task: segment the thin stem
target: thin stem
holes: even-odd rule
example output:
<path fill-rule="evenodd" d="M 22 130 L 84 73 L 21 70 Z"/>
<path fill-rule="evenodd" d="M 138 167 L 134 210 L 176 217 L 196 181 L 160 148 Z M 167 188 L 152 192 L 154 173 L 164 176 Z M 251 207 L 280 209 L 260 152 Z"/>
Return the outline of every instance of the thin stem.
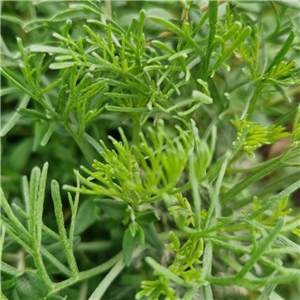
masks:
<path fill-rule="evenodd" d="M 243 115 L 248 122 L 251 118 L 256 106 L 257 102 L 258 99 L 263 88 L 263 87 L 258 84 L 256 84 L 255 87 L 254 94 L 253 96 L 248 103 Z"/>
<path fill-rule="evenodd" d="M 181 300 L 192 300 L 195 295 L 197 292 L 200 286 L 198 285 L 196 286 L 194 286 L 190 287 L 184 296 L 185 297 Z"/>
<path fill-rule="evenodd" d="M 2 256 L 4 243 L 5 235 L 5 225 L 1 224 L 2 225 L 1 232 L 0 247 L 0 256 L 2 262 Z"/>
<path fill-rule="evenodd" d="M 89 298 L 89 300 L 97 299 L 101 299 L 101 298 L 105 293 L 107 289 L 119 274 L 124 268 L 126 266 L 122 258 L 118 261 L 105 277 L 98 286 Z M 133 254 L 133 258 L 137 257 L 140 253 L 146 249 L 146 247 L 145 246 L 141 246 L 137 248 Z"/>
<path fill-rule="evenodd" d="M 51 294 L 55 293 L 80 281 L 88 279 L 92 277 L 103 273 L 110 269 L 120 261 L 123 260 L 123 250 L 116 255 L 112 258 L 104 263 L 96 267 L 86 271 L 80 272 L 77 277 L 73 277 L 66 280 L 62 282 L 58 283 L 55 284 L 51 292 Z M 138 247 L 135 251 L 133 255 L 138 255 L 146 249 L 145 245 L 144 247 Z M 188 237 L 188 234 L 184 232 L 180 231 L 175 231 L 176 235 L 176 236 L 183 237 Z M 161 240 L 165 240 L 169 239 L 169 234 L 163 233 L 159 235 L 159 236 Z"/>
<path fill-rule="evenodd" d="M 229 160 L 230 154 L 231 153 L 227 152 L 225 159 L 222 165 L 218 179 L 211 198 L 211 202 L 208 210 L 207 215 L 204 222 L 203 227 L 205 229 L 208 227 L 212 216 L 213 211 L 215 210 L 216 212 L 217 218 L 220 214 L 220 211 L 219 194 L 227 165 Z"/>
<path fill-rule="evenodd" d="M 72 277 L 72 272 L 63 264 L 54 256 L 45 248 L 43 247 L 41 247 L 40 250 L 44 257 L 45 256 L 50 262 L 51 260 L 52 264 L 56 266 L 61 272 L 69 277 Z"/>
<path fill-rule="evenodd" d="M 265 250 L 269 247 L 279 233 L 284 224 L 284 220 L 280 220 L 276 227 L 273 229 L 260 245 L 255 253 L 251 256 L 250 260 L 249 260 L 235 277 L 237 278 L 235 279 L 239 279 L 243 278 L 263 254 Z"/>
<path fill-rule="evenodd" d="M 189 163 L 190 173 L 190 180 L 192 187 L 192 191 L 194 202 L 195 223 L 195 228 L 196 230 L 200 230 L 200 221 L 201 205 L 201 201 L 199 193 L 197 178 L 195 172 L 195 167 L 194 156 L 191 156 Z"/>
<path fill-rule="evenodd" d="M 84 144 L 82 139 L 78 138 L 77 136 L 72 129 L 70 124 L 63 122 L 62 123 L 65 128 L 75 141 L 82 152 L 89 163 L 90 164 L 92 164 L 93 160 L 92 156 L 91 155 L 86 148 Z"/>
<path fill-rule="evenodd" d="M 36 246 L 38 245 L 33 245 L 33 249 L 32 253 L 34 260 L 34 262 L 39 272 L 39 274 L 46 283 L 50 286 L 52 285 L 52 282 L 49 276 L 46 268 L 43 262 L 41 254 L 39 247 Z"/>
<path fill-rule="evenodd" d="M 280 167 L 282 167 L 283 163 L 281 161 L 282 157 L 278 157 L 261 165 L 259 169 L 255 170 L 252 174 L 238 182 L 238 183 L 223 195 L 223 200 L 222 198 L 221 204 L 225 204 L 229 201 L 239 193 L 251 184 L 259 180 L 271 172 Z"/>
<path fill-rule="evenodd" d="M 89 300 L 96 299 L 101 299 L 102 295 L 103 296 L 107 289 L 115 278 L 116 278 L 123 269 L 125 266 L 125 264 L 122 259 L 118 261 L 118 262 L 109 272 L 106 276 L 100 283 L 89 298 Z"/>
<path fill-rule="evenodd" d="M 211 275 L 212 263 L 213 254 L 212 243 L 211 241 L 208 241 L 206 244 L 203 257 L 203 265 L 202 278 L 204 279 L 209 275 Z"/>
<path fill-rule="evenodd" d="M 79 202 L 79 192 L 76 192 L 74 204 L 72 203 L 72 213 L 70 229 L 69 234 L 69 238 L 71 247 L 73 250 L 73 244 L 75 228 L 76 219 Z M 78 177 L 77 178 L 77 188 L 80 188 L 80 181 Z M 72 198 L 70 194 L 71 202 L 72 200 Z"/>
<path fill-rule="evenodd" d="M 77 277 L 73 277 L 66 280 L 55 285 L 51 292 L 52 294 L 57 292 L 82 280 L 84 280 L 94 276 L 97 275 L 101 274 L 109 270 L 119 261 L 123 258 L 123 253 L 121 252 L 109 260 L 102 264 L 90 270 L 79 273 Z"/>
<path fill-rule="evenodd" d="M 140 130 L 141 126 L 140 124 L 141 118 L 141 114 L 137 114 L 133 115 L 133 126 L 134 124 L 133 131 L 133 144 L 138 146 L 139 145 L 140 137 Z"/>
<path fill-rule="evenodd" d="M 206 5 L 204 5 L 199 9 L 203 12 L 206 12 L 208 10 L 209 4 L 204 4 Z M 229 1 L 230 0 L 219 0 L 218 3 L 218 5 L 220 5 Z"/>
<path fill-rule="evenodd" d="M 186 0 L 181 0 L 180 3 L 181 3 L 182 11 L 182 15 L 181 20 L 183 21 L 187 21 L 188 19 L 188 10 L 186 8 Z"/>

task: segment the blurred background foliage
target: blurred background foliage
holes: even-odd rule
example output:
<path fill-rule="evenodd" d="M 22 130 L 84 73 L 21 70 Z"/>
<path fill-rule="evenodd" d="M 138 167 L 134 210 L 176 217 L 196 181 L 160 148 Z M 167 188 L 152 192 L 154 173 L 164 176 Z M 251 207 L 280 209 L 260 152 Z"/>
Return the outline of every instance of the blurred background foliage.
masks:
<path fill-rule="evenodd" d="M 48 177 L 56 179 L 61 185 L 66 184 L 75 185 L 75 177 L 72 171 L 82 165 L 89 167 L 89 163 L 71 137 L 60 124 L 55 124 L 54 132 L 45 147 L 40 145 L 41 138 L 48 126 L 44 120 L 20 116 L 15 126 L 1 140 L 1 185 L 12 201 L 21 205 L 21 177 L 30 174 L 31 169 L 48 161 L 50 166 Z M 18 77 L 22 77 L 17 56 L 18 51 L 16 37 L 21 37 L 24 47 L 40 43 L 47 45 L 59 44 L 52 34 L 54 32 L 62 33 L 67 19 L 72 19 L 73 24 L 70 33 L 73 40 L 87 35 L 83 27 L 89 18 L 96 18 L 92 12 L 67 11 L 73 1 L 1 1 L 1 64 L 14 72 Z M 201 136 L 226 105 L 226 110 L 218 124 L 218 140 L 215 153 L 215 160 L 230 147 L 236 135 L 235 127 L 228 121 L 234 119 L 235 114 L 240 115 L 245 105 L 250 81 L 241 70 L 244 66 L 239 58 L 233 55 L 226 61 L 231 68 L 230 72 L 220 69 L 216 72 L 215 82 L 209 81 L 211 96 L 215 101 L 211 106 L 199 110 L 193 115 Z M 230 1 L 229 5 L 234 14 L 240 18 L 244 24 L 262 24 L 262 59 L 273 57 L 281 47 L 292 28 L 296 33 L 295 46 L 287 53 L 286 61 L 296 60 L 298 69 L 300 52 L 299 41 L 300 18 L 298 9 L 290 9 L 275 2 L 263 1 Z M 77 249 L 79 268 L 83 270 L 102 263 L 121 250 L 124 230 L 117 222 L 104 215 L 100 218 L 98 209 L 90 203 L 94 198 L 86 195 L 81 197 L 76 233 L 81 235 L 81 242 Z M 180 1 L 111 1 L 111 10 L 113 19 L 126 30 L 133 18 L 138 19 L 140 10 L 146 10 L 145 33 L 147 39 L 157 39 L 164 43 L 174 44 L 173 37 L 158 37 L 165 29 L 151 20 L 148 16 L 157 16 L 171 21 L 175 24 L 181 22 L 182 8 Z M 267 127 L 284 116 L 300 101 L 300 89 L 298 85 L 284 88 L 291 101 L 287 102 L 279 92 L 270 87 L 269 91 L 261 95 L 253 121 Z M 107 299 L 132 299 L 139 289 L 141 280 L 149 279 L 148 267 L 138 260 L 125 270 L 117 279 L 106 295 Z M 104 111 L 87 127 L 87 132 L 97 141 L 101 139 L 109 146 L 108 134 L 120 140 L 117 129 L 120 125 L 127 134 L 131 135 L 131 118 L 112 112 Z M 1 123 L 2 127 L 9 122 L 24 98 L 24 94 L 14 87 L 6 78 L 1 77 L 1 106 L 2 114 Z M 257 163 L 275 157 L 285 149 L 286 143 L 282 140 L 278 144 L 264 146 L 257 151 L 255 158 L 245 157 L 237 162 L 236 168 L 247 168 Z M 272 173 L 250 191 L 246 190 L 241 193 L 244 200 L 275 180 L 282 181 L 295 170 L 285 168 Z M 88 282 L 78 284 L 65 290 L 69 299 L 84 299 L 86 290 L 93 291 L 101 279 L 99 275 Z M 235 287 L 235 292 L 230 288 L 214 290 L 217 299 L 255 299 L 256 295 Z M 17 244 L 11 240 L 5 243 L 4 259 L 13 264 L 17 262 L 21 253 Z M 285 299 L 296 300 L 300 289 L 294 284 L 279 286 L 277 292 L 281 295 L 287 295 Z M 50 228 L 54 226 L 52 201 L 46 201 L 44 221 Z M 206 5 L 206 1 L 194 1 L 189 17 L 196 20 L 202 15 L 200 8 Z M 42 79 L 45 83 L 54 81 L 59 71 L 48 69 Z M 297 257 L 287 257 L 286 265 L 293 267 L 298 266 Z M 295 193 L 292 198 L 295 211 L 299 210 L 299 194 Z M 174 122 L 170 117 L 165 116 L 166 126 L 172 133 Z M 290 131 L 292 126 L 293 114 L 283 125 Z M 219 18 L 225 17 L 226 11 L 224 3 L 219 10 Z M 39 104 L 31 100 L 27 108 L 39 109 Z M 222 262 L 216 261 L 214 267 L 222 272 Z M 208 35 L 208 24 L 202 28 L 202 36 Z M 65 210 L 64 216 L 67 223 L 71 212 Z M 105 12 L 107 9 L 105 2 L 99 2 Z M 232 186 L 231 177 L 227 176 L 227 184 Z M 64 203 L 67 203 L 66 193 L 62 193 Z M 50 189 L 48 185 L 46 197 L 50 198 Z M 54 61 L 48 56 L 47 65 Z M 95 158 L 99 158 L 97 152 L 92 152 Z M 106 32 L 97 28 L 100 35 Z M 299 172 L 294 174 L 294 179 L 299 177 Z M 165 208 L 159 207 L 163 212 Z M 237 176 L 236 181 L 241 177 Z"/>

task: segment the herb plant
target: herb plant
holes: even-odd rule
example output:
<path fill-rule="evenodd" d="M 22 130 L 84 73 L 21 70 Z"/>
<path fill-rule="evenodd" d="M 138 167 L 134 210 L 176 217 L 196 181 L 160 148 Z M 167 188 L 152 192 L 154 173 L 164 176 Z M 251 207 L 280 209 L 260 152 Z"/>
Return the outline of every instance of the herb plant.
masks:
<path fill-rule="evenodd" d="M 161 300 L 224 299 L 291 300 L 299 298 L 299 200 L 300 107 L 299 103 L 299 3 L 280 1 L 181 1 L 2 1 L 1 73 L 2 77 L 2 125 L 1 256 L 1 299 L 120 299 Z"/>

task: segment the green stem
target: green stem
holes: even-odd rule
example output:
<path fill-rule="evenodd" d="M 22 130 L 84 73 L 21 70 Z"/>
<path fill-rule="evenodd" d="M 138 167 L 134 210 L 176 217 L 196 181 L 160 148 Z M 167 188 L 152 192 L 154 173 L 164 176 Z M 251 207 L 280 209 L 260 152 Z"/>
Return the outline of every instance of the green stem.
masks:
<path fill-rule="evenodd" d="M 197 292 L 200 286 L 198 285 L 196 286 L 194 286 L 190 287 L 184 296 L 185 297 L 181 300 L 192 300 L 195 295 Z"/>
<path fill-rule="evenodd" d="M 141 114 L 134 114 L 133 117 L 133 143 L 134 145 L 138 145 L 140 140 L 140 128 L 141 128 L 140 124 L 141 118 Z"/>
<path fill-rule="evenodd" d="M 251 118 L 257 103 L 257 101 L 263 88 L 261 85 L 257 84 L 255 86 L 254 94 L 253 96 L 248 103 L 243 115 L 246 119 L 248 122 Z"/>
<path fill-rule="evenodd" d="M 101 298 L 105 293 L 107 289 L 119 274 L 124 268 L 126 266 L 122 258 L 118 261 L 105 277 L 94 291 L 90 297 L 89 296 L 89 300 L 96 299 L 101 299 Z M 133 258 L 134 258 L 140 254 L 140 253 L 146 249 L 146 247 L 144 246 L 140 246 L 135 250 L 133 254 Z"/>
<path fill-rule="evenodd" d="M 42 259 L 41 253 L 38 248 L 40 248 L 36 245 L 34 245 L 34 248 L 32 253 L 34 260 L 35 265 L 39 272 L 39 274 L 44 281 L 50 286 L 52 285 L 52 282 L 48 274 L 47 269 L 46 269 Z"/>
<path fill-rule="evenodd" d="M 263 243 L 261 243 L 256 252 L 252 254 L 251 258 L 250 259 L 243 267 L 240 271 L 235 277 L 236 279 L 240 279 L 244 277 L 263 254 L 265 251 L 271 244 L 279 233 L 284 224 L 284 220 L 280 220 L 275 228 L 269 233 L 268 237 L 265 238 Z"/>
<path fill-rule="evenodd" d="M 271 172 L 280 167 L 282 167 L 283 163 L 281 162 L 282 158 L 282 156 L 281 156 L 265 163 L 261 165 L 261 167 L 254 172 L 252 174 L 238 182 L 238 183 L 223 195 L 223 200 L 222 198 L 221 204 L 224 205 L 233 198 L 239 193 L 247 187 L 253 183 L 259 180 Z"/>
<path fill-rule="evenodd" d="M 0 256 L 2 262 L 2 256 L 4 243 L 5 235 L 5 229 L 6 229 L 4 224 L 0 224 L 2 225 L 1 231 L 0 246 Z"/>
<path fill-rule="evenodd" d="M 76 135 L 72 129 L 70 125 L 70 124 L 62 122 L 62 123 L 65 128 L 75 141 L 80 149 L 84 155 L 89 164 L 92 164 L 93 160 L 92 156 L 91 155 L 86 148 L 81 138 Z"/>
<path fill-rule="evenodd" d="M 51 292 L 51 294 L 55 293 L 61 290 L 78 282 L 103 273 L 112 268 L 116 263 L 122 259 L 123 259 L 123 253 L 121 252 L 109 260 L 102 264 L 92 269 L 79 273 L 77 277 L 73 277 L 66 280 L 55 285 Z"/>
<path fill-rule="evenodd" d="M 219 195 L 221 187 L 227 166 L 230 156 L 230 152 L 227 152 L 226 156 L 225 154 L 225 159 L 220 170 L 219 176 L 217 181 L 211 198 L 211 202 L 205 219 L 204 221 L 203 228 L 206 229 L 209 225 L 213 212 L 214 210 L 217 216 L 217 218 L 220 214 L 220 206 Z"/>
<path fill-rule="evenodd" d="M 104 263 L 96 267 L 86 271 L 81 272 L 75 277 L 70 278 L 66 280 L 55 284 L 53 288 L 50 293 L 53 294 L 80 281 L 88 279 L 92 277 L 103 273 L 109 270 L 118 263 L 118 262 L 123 260 L 123 252 L 121 251 L 116 255 L 112 258 Z M 183 238 L 189 236 L 189 234 L 181 231 L 175 231 L 177 237 L 178 236 Z M 168 240 L 169 238 L 169 234 L 167 233 L 163 233 L 159 235 L 160 240 Z M 145 247 L 138 247 L 135 251 L 133 255 L 137 255 L 139 254 L 147 248 Z"/>
<path fill-rule="evenodd" d="M 222 229 L 222 232 L 234 232 L 243 230 L 249 227 L 248 224 L 238 224 L 236 225 L 231 225 L 226 227 Z"/>
<path fill-rule="evenodd" d="M 194 156 L 191 156 L 189 163 L 190 173 L 190 180 L 192 188 L 192 193 L 194 201 L 194 205 L 195 221 L 195 228 L 196 230 L 200 230 L 200 225 L 201 219 L 200 221 L 201 207 L 201 200 L 199 192 L 197 178 L 195 174 Z"/>

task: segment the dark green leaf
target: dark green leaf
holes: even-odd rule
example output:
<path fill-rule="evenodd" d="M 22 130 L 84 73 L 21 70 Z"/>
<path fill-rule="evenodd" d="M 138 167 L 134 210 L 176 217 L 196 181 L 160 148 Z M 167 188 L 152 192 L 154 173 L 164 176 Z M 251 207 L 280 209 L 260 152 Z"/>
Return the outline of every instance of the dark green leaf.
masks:
<path fill-rule="evenodd" d="M 34 136 L 33 151 L 37 151 L 37 150 L 41 144 L 48 129 L 48 125 L 46 122 L 42 121 L 36 121 L 34 127 Z"/>
<path fill-rule="evenodd" d="M 156 213 L 155 211 L 151 211 L 140 214 L 135 219 L 135 220 L 139 225 L 143 226 L 157 221 L 160 220 L 160 219 Z"/>
<path fill-rule="evenodd" d="M 75 235 L 79 235 L 92 225 L 98 220 L 96 210 L 92 199 L 88 200 L 85 200 L 79 207 L 78 212 L 76 218 L 75 228 L 74 233 Z"/>
<path fill-rule="evenodd" d="M 21 276 L 17 279 L 16 283 L 16 287 L 18 295 L 22 300 L 42 299 L 48 294 L 49 288 L 46 283 L 42 280 L 40 275 L 39 274 L 35 272 L 27 271 Z"/>
<path fill-rule="evenodd" d="M 138 240 L 139 238 L 137 234 L 134 236 L 132 236 L 132 235 L 129 228 L 127 229 L 126 230 L 123 239 L 123 245 L 124 261 L 126 265 L 129 265 L 131 260 L 132 255 L 135 248 Z"/>
<path fill-rule="evenodd" d="M 11 275 L 17 278 L 18 277 L 22 275 L 23 273 L 23 271 L 17 269 L 9 265 L 3 261 L 1 261 L 1 272 L 3 272 L 3 273 Z"/>
<path fill-rule="evenodd" d="M 64 300 L 68 298 L 56 295 L 52 295 L 48 297 L 47 296 L 46 300 Z"/>
<path fill-rule="evenodd" d="M 217 28 L 218 16 L 218 1 L 209 1 L 208 15 L 209 21 L 209 32 L 207 49 L 205 58 L 206 66 L 206 70 L 207 70 L 212 52 L 213 51 L 212 46 L 214 42 Z"/>
<path fill-rule="evenodd" d="M 138 231 L 139 241 L 141 245 L 144 245 L 145 243 L 145 235 L 142 227 L 140 226 L 138 226 Z"/>
<path fill-rule="evenodd" d="M 33 140 L 32 138 L 26 138 L 15 147 L 12 151 L 9 158 L 9 162 L 12 169 L 16 171 L 20 171 L 24 168 L 27 163 L 27 162 L 32 150 Z"/>
<path fill-rule="evenodd" d="M 118 220 L 124 218 L 125 214 L 125 210 L 127 209 L 128 205 L 126 202 L 122 201 L 115 200 L 109 199 L 98 199 L 94 200 L 95 204 L 99 206 L 107 214 L 113 219 Z"/>
<path fill-rule="evenodd" d="M 145 238 L 148 243 L 155 248 L 160 251 L 163 251 L 164 249 L 162 243 L 159 238 L 155 227 L 153 223 L 150 224 L 142 226 L 145 234 Z"/>

